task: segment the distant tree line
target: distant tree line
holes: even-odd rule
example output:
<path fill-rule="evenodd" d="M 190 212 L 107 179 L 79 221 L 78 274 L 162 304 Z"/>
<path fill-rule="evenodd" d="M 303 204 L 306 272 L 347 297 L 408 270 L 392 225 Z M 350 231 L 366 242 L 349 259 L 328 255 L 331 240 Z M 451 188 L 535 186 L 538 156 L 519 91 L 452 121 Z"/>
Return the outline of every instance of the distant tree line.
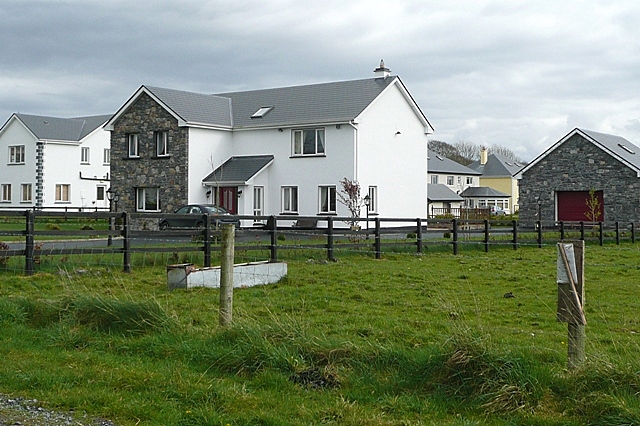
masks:
<path fill-rule="evenodd" d="M 464 165 L 468 165 L 480 159 L 480 152 L 485 146 L 466 141 L 458 141 L 452 144 L 443 141 L 435 140 L 430 140 L 427 147 L 432 151 L 449 159 Z M 488 153 L 501 155 L 516 162 L 526 164 L 523 160 L 510 149 L 506 147 L 495 144 L 488 148 Z"/>

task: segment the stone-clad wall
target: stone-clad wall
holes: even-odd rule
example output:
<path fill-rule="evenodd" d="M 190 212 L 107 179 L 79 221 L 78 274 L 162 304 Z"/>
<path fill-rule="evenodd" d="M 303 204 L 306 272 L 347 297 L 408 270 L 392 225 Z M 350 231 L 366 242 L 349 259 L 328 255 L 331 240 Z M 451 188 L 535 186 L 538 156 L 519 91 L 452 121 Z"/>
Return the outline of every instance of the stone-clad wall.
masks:
<path fill-rule="evenodd" d="M 187 203 L 188 173 L 188 133 L 186 127 L 179 128 L 176 119 L 146 94 L 142 94 L 135 102 L 114 124 L 114 129 L 111 134 L 111 187 L 119 193 L 118 210 L 132 212 L 136 211 L 136 187 L 158 187 L 160 191 L 160 207 L 163 212 L 172 212 L 179 206 Z M 154 136 L 154 131 L 168 131 L 168 157 L 157 157 Z M 127 137 L 129 133 L 139 133 L 139 158 L 129 158 Z"/>
<path fill-rule="evenodd" d="M 528 223 L 538 220 L 537 213 L 538 207 L 537 200 L 539 196 L 541 203 L 541 220 L 546 221 L 556 220 L 555 193 L 559 191 L 589 191 L 593 189 L 603 191 L 604 205 L 604 221 L 632 222 L 640 220 L 640 180 L 634 171 L 581 136 L 576 134 L 562 144 L 524 174 L 519 182 L 520 190 L 520 221 Z"/>

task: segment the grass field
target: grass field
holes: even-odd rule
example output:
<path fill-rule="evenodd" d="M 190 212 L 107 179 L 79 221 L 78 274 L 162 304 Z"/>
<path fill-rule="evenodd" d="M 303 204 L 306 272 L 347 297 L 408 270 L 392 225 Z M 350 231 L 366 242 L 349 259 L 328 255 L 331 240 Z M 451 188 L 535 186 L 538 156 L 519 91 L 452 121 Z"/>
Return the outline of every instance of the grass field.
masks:
<path fill-rule="evenodd" d="M 123 274 L 117 266 L 82 267 L 82 273 L 71 268 L 64 273 L 42 272 L 30 277 L 5 274 L 0 289 L 0 392 L 36 398 L 49 408 L 83 411 L 127 425 L 288 425 L 313 424 L 360 425 L 600 425 L 640 424 L 640 383 L 639 338 L 640 250 L 629 243 L 618 246 L 586 246 L 587 363 L 578 371 L 567 371 L 567 325 L 556 322 L 556 245 L 511 249 L 501 246 L 487 254 L 471 248 L 456 256 L 442 249 L 422 254 L 386 254 L 381 261 L 357 254 L 343 255 L 335 263 L 299 258 L 289 261 L 289 275 L 277 285 L 234 290 L 234 324 L 226 329 L 218 326 L 218 290 L 207 289 L 166 291 L 166 271 L 163 266 L 137 266 L 132 274 Z"/>

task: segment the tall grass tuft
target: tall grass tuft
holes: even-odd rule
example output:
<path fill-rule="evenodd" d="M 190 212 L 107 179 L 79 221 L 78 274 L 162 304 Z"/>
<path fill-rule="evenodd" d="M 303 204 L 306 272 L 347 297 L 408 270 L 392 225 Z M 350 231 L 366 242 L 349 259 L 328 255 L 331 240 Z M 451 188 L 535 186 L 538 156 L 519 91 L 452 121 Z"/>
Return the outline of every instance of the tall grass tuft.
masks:
<path fill-rule="evenodd" d="M 100 332 L 124 335 L 137 335 L 165 329 L 170 326 L 171 320 L 158 303 L 152 300 L 143 302 L 127 301 L 97 297 L 82 297 L 75 299 L 70 299 L 63 303 L 61 315 L 72 318 L 78 324 Z"/>

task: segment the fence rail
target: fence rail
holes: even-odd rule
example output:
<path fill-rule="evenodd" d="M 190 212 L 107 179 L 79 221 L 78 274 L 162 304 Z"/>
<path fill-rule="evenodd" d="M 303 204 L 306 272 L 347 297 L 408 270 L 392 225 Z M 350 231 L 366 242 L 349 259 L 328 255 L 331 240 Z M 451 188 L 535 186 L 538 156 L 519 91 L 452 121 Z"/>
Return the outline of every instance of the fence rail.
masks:
<path fill-rule="evenodd" d="M 636 223 L 602 222 L 542 222 L 522 223 L 515 220 L 391 218 L 358 218 L 327 216 L 300 217 L 282 216 L 234 216 L 244 223 L 254 224 L 237 229 L 237 236 L 244 236 L 244 242 L 236 245 L 236 250 L 250 251 L 257 250 L 267 251 L 271 262 L 279 261 L 279 250 L 295 250 L 310 248 L 326 251 L 326 260 L 336 260 L 336 249 L 353 249 L 380 258 L 385 251 L 400 248 L 420 253 L 432 245 L 450 245 L 454 255 L 466 244 L 480 245 L 488 252 L 491 246 L 510 245 L 515 251 L 522 244 L 542 246 L 553 241 L 572 239 L 596 241 L 602 246 L 606 240 L 619 244 L 623 239 L 635 243 L 636 235 Z M 100 239 L 101 245 L 91 247 L 90 254 L 121 254 L 124 272 L 131 272 L 131 257 L 132 253 L 202 252 L 204 267 L 211 266 L 212 253 L 219 251 L 220 230 L 214 226 L 222 216 L 202 215 L 203 229 L 149 229 L 149 224 L 169 215 L 157 213 L 136 213 L 28 211 L 0 210 L 0 240 L 24 242 L 24 248 L 0 248 L 0 258 L 24 256 L 25 260 L 24 274 L 30 275 L 35 272 L 35 260 L 44 255 L 76 255 L 89 253 L 84 248 L 66 248 L 46 249 L 42 243 L 50 238 Z M 43 228 L 40 223 L 54 219 L 61 221 L 74 220 L 101 221 L 106 224 L 105 229 L 81 229 L 67 230 Z M 305 241 L 291 244 L 279 240 L 279 236 L 288 234 Z M 150 243 L 140 247 L 136 242 L 141 241 L 171 241 L 170 246 Z M 302 230 L 290 224 L 296 221 L 315 224 Z M 22 222 L 22 230 L 14 228 Z"/>

